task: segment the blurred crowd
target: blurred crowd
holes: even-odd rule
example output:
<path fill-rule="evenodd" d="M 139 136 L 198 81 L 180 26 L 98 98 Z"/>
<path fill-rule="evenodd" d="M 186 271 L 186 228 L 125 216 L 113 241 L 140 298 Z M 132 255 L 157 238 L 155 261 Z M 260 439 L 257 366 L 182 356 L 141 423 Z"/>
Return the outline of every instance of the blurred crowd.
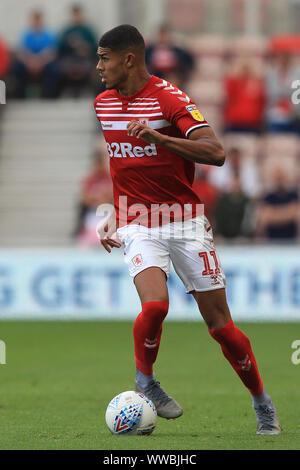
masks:
<path fill-rule="evenodd" d="M 294 242 L 299 240 L 300 207 L 299 202 L 299 180 L 300 104 L 291 98 L 293 91 L 292 84 L 300 81 L 300 71 L 295 57 L 299 59 L 300 49 L 297 55 L 283 50 L 269 56 L 268 65 L 259 71 L 247 56 L 238 59 L 237 66 L 228 66 L 221 78 L 223 96 L 221 108 L 217 111 L 221 118 L 221 126 L 218 135 L 225 146 L 227 156 L 225 164 L 221 167 L 197 166 L 194 188 L 205 205 L 205 213 L 213 225 L 216 238 L 227 243 L 272 242 Z M 37 10 L 30 14 L 28 27 L 21 36 L 16 50 L 10 51 L 4 39 L 0 37 L 0 78 L 6 81 L 8 93 L 11 97 L 21 99 L 43 98 L 54 99 L 66 96 L 77 98 L 85 95 L 94 96 L 103 90 L 95 71 L 98 38 L 88 23 L 82 5 L 72 5 L 69 22 L 59 34 L 49 30 L 42 12 Z M 83 179 L 78 200 L 77 217 L 72 236 L 80 245 L 93 245 L 99 243 L 94 230 L 97 223 L 96 208 L 103 203 L 112 203 L 113 199 L 106 148 L 101 135 L 97 140 L 90 172 Z M 202 61 L 188 47 L 174 40 L 167 25 L 162 25 L 152 39 L 147 42 L 146 59 L 149 72 L 168 80 L 189 93 L 190 80 L 194 80 Z M 265 162 L 264 146 L 259 146 L 259 153 L 248 155 L 247 146 L 239 145 L 241 135 L 260 141 L 271 135 L 282 136 L 282 143 L 286 139 L 287 147 L 277 151 L 278 159 L 267 167 L 267 182 L 262 170 Z M 288 155 L 291 139 L 297 142 L 293 156 L 293 165 L 287 164 L 290 160 Z M 205 115 L 205 106 L 190 92 Z M 207 119 L 215 130 L 214 121 Z"/>
<path fill-rule="evenodd" d="M 96 53 L 99 39 L 86 19 L 84 8 L 78 4 L 71 6 L 69 19 L 62 31 L 54 32 L 48 28 L 43 12 L 39 10 L 32 11 L 29 16 L 27 28 L 21 34 L 15 50 L 10 50 L 3 37 L 0 37 L 0 77 L 6 81 L 8 96 L 16 99 L 37 98 L 53 99 L 65 96 L 71 96 L 75 98 L 92 92 L 96 93 L 102 90 L 96 78 L 95 68 L 96 60 Z"/>
<path fill-rule="evenodd" d="M 5 80 L 9 97 L 19 99 L 42 98 L 51 99 L 69 96 L 76 98 L 88 93 L 93 94 L 101 92 L 103 88 L 95 69 L 97 62 L 97 52 L 99 37 L 99 31 L 97 36 L 87 21 L 84 8 L 77 3 L 71 7 L 69 20 L 63 30 L 57 33 L 48 28 L 43 12 L 39 10 L 32 11 L 29 16 L 27 28 L 21 34 L 17 45 L 12 51 L 3 37 L 0 36 L 0 79 Z M 189 51 L 173 43 L 167 26 L 163 25 L 159 28 L 155 41 L 147 43 L 146 54 L 146 59 L 149 70 L 152 74 L 166 78 L 180 86 L 184 86 L 192 72 L 194 67 L 194 57 Z"/>

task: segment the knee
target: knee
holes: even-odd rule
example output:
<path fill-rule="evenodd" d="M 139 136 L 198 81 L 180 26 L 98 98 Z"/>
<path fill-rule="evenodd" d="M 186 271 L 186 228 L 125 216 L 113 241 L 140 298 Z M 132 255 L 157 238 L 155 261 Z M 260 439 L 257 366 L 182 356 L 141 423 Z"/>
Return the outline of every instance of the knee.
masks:
<path fill-rule="evenodd" d="M 231 318 L 230 310 L 227 302 L 226 297 L 225 289 L 219 289 L 205 292 L 195 292 L 194 297 L 198 305 L 199 310 L 209 329 L 209 330 L 213 330 L 224 327 L 230 320 Z"/>
<path fill-rule="evenodd" d="M 205 319 L 205 321 L 207 325 L 209 330 L 215 330 L 223 328 L 231 319 L 231 317 L 227 310 L 221 309 L 217 309 L 217 308 L 210 312 L 210 314 Z"/>
<path fill-rule="evenodd" d="M 137 317 L 134 323 L 133 327 L 133 331 L 134 335 L 138 334 L 142 325 L 145 326 L 157 329 L 161 328 L 164 320 L 168 312 L 169 302 L 162 302 L 156 301 L 158 302 L 146 302 L 142 303 L 142 311 Z"/>
<path fill-rule="evenodd" d="M 224 326 L 216 329 L 210 329 L 209 332 L 213 339 L 214 339 L 221 345 L 226 347 L 230 347 L 234 344 L 239 343 L 242 341 L 245 346 L 249 348 L 250 346 L 250 341 L 246 335 L 235 325 L 231 318 Z"/>
<path fill-rule="evenodd" d="M 142 305 L 142 313 L 145 315 L 154 319 L 154 318 L 162 321 L 166 316 L 168 312 L 169 306 L 169 302 L 165 301 L 152 301 L 150 302 L 144 302 Z"/>

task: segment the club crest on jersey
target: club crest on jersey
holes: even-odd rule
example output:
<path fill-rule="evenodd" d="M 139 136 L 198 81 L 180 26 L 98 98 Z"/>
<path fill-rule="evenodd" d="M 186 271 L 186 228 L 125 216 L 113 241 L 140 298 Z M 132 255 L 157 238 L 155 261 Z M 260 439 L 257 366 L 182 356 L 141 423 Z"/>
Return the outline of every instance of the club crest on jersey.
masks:
<path fill-rule="evenodd" d="M 150 121 L 146 118 L 140 118 L 138 121 L 142 124 L 148 126 L 149 122 Z"/>
<path fill-rule="evenodd" d="M 132 263 L 134 264 L 134 266 L 138 267 L 142 265 L 143 261 L 142 255 L 140 254 L 135 255 L 132 259 Z"/>
<path fill-rule="evenodd" d="M 192 115 L 195 120 L 200 121 L 204 121 L 204 118 L 200 112 L 197 108 L 196 105 L 189 105 L 187 106 L 186 107 L 187 111 Z"/>

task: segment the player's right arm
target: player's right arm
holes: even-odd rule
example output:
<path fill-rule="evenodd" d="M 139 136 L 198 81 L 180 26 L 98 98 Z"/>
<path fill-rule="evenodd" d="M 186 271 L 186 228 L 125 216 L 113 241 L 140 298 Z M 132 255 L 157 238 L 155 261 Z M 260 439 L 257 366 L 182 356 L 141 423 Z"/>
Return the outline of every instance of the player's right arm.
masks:
<path fill-rule="evenodd" d="M 144 139 L 147 143 L 154 143 L 162 146 L 180 155 L 184 158 L 193 162 L 203 164 L 219 166 L 223 165 L 225 161 L 225 152 L 222 146 L 219 142 L 211 128 L 209 127 L 196 128 L 190 132 L 187 139 L 185 138 L 172 137 L 167 135 L 162 134 L 136 121 L 131 121 L 128 126 L 128 135 L 135 135 L 136 137 Z"/>
<path fill-rule="evenodd" d="M 176 153 L 186 159 L 196 163 L 219 166 L 223 165 L 225 161 L 225 153 L 224 149 L 211 128 L 197 107 L 193 100 L 180 90 L 166 81 L 163 81 L 157 85 L 160 89 L 158 96 L 158 100 L 165 119 L 179 130 L 182 136 L 173 136 L 161 133 L 146 126 L 137 121 L 131 121 L 128 126 L 128 134 L 144 139 L 146 142 L 153 143 L 160 145 Z"/>
<path fill-rule="evenodd" d="M 222 146 L 216 137 L 213 131 L 210 127 L 205 127 L 201 128 L 198 128 L 190 132 L 187 139 L 173 138 L 169 136 L 165 139 L 164 146 L 187 159 L 197 163 L 219 166 L 223 165 L 225 161 L 225 152 Z"/>

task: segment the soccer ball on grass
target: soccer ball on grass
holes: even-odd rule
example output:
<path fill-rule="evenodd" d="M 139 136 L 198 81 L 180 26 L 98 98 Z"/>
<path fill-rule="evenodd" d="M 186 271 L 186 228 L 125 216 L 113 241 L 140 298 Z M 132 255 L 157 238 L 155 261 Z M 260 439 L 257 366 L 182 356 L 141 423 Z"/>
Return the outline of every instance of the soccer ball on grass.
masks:
<path fill-rule="evenodd" d="M 105 417 L 108 428 L 112 434 L 121 435 L 148 435 L 152 433 L 156 425 L 157 419 L 157 413 L 154 404 L 146 396 L 139 392 L 133 391 L 125 391 L 114 397 L 108 405 Z"/>

